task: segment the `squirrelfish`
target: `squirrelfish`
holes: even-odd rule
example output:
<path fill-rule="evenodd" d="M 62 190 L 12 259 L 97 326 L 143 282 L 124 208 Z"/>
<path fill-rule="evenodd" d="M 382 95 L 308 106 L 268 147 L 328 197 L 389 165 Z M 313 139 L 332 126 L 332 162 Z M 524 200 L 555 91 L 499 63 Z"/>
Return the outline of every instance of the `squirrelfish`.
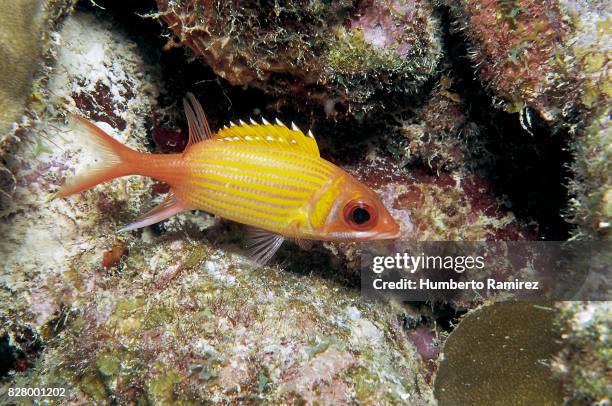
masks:
<path fill-rule="evenodd" d="M 87 190 L 102 182 L 128 175 L 147 176 L 169 184 L 171 190 L 163 202 L 119 231 L 124 232 L 153 224 L 186 210 L 201 210 L 250 226 L 252 231 L 249 237 L 251 254 L 258 263 L 263 264 L 271 258 L 286 238 L 295 239 L 299 244 L 309 240 L 348 241 L 391 239 L 399 237 L 400 229 L 375 192 L 339 167 L 320 157 L 318 146 L 311 132 L 305 134 L 293 124 L 289 128 L 279 121 L 273 124 L 266 121 L 232 124 L 215 133 L 211 131 L 202 107 L 191 93 L 183 101 L 189 129 L 189 143 L 181 154 L 153 154 L 137 152 L 123 145 L 92 123 L 79 116 L 71 116 L 72 126 L 76 133 L 93 142 L 100 157 L 95 167 L 65 183 L 55 195 L 63 197 Z"/>

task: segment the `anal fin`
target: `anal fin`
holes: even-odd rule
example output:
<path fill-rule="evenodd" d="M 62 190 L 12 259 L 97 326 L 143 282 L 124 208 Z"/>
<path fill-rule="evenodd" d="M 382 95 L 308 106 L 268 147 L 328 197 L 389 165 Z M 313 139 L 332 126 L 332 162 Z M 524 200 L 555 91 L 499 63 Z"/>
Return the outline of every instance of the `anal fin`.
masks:
<path fill-rule="evenodd" d="M 157 223 L 183 211 L 187 208 L 177 200 L 174 193 L 170 192 L 166 198 L 156 207 L 137 218 L 136 221 L 124 227 L 117 232 L 120 233 L 133 230 Z"/>
<path fill-rule="evenodd" d="M 268 262 L 281 246 L 285 238 L 280 235 L 272 233 L 268 231 L 252 227 L 248 227 L 246 235 L 246 243 L 249 255 L 258 265 L 263 266 Z"/>

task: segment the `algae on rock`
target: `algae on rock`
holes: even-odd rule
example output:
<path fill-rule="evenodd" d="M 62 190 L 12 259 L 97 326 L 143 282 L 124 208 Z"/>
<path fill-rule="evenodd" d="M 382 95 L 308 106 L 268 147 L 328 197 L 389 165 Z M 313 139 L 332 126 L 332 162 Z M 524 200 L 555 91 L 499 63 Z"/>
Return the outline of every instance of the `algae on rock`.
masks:
<path fill-rule="evenodd" d="M 207 247 L 206 242 L 191 235 L 191 241 L 175 238 L 181 233 L 153 239 L 149 244 L 131 238 L 129 256 L 114 275 L 96 276 L 98 270 L 90 265 L 94 253 L 83 255 L 72 263 L 79 272 L 64 288 L 73 292 L 73 304 L 64 329 L 47 347 L 45 355 L 29 374 L 17 376 L 19 382 L 41 385 L 60 379 L 68 383 L 74 400 L 104 401 L 108 395 L 122 404 L 145 399 L 151 402 L 222 402 L 259 401 L 273 404 L 298 402 L 371 403 L 432 402 L 431 394 L 420 372 L 415 349 L 403 333 L 401 324 L 394 314 L 395 308 L 361 301 L 358 293 L 314 276 L 298 276 L 272 268 L 252 269 L 252 264 L 235 255 L 227 255 Z M 87 291 L 76 287 L 92 283 L 96 279 L 94 288 Z"/>
<path fill-rule="evenodd" d="M 492 2 L 477 0 L 463 0 L 458 2 L 446 2 L 470 46 L 470 57 L 474 62 L 483 85 L 491 90 L 509 110 L 517 112 L 527 107 L 533 109 L 546 120 L 554 124 L 574 123 L 576 118 L 597 104 L 602 105 L 612 97 L 612 84 L 609 71 L 612 10 L 608 2 L 599 1 L 589 2 L 566 0 L 539 1 L 525 0 Z"/>
<path fill-rule="evenodd" d="M 415 94 L 433 76 L 441 54 L 437 20 L 428 1 L 414 0 L 361 2 L 346 0 L 332 2 L 298 0 L 280 3 L 259 3 L 203 2 L 192 0 L 173 2 L 158 0 L 159 14 L 176 37 L 169 42 L 169 46 L 187 45 L 197 55 L 203 57 L 216 73 L 233 84 L 257 87 L 279 99 L 302 107 L 313 101 L 323 106 L 328 114 L 344 113 L 359 114 L 375 109 L 388 107 L 389 97 L 394 96 L 400 99 Z"/>
<path fill-rule="evenodd" d="M 591 404 L 605 404 L 612 392 L 612 346 L 610 332 L 612 325 L 612 307 L 609 301 L 599 302 L 562 302 L 555 305 L 559 309 L 558 322 L 562 332 L 563 348 L 553 364 L 553 369 L 562 379 L 565 383 L 566 397 L 569 402 L 583 402 Z"/>
<path fill-rule="evenodd" d="M 608 202 L 612 193 L 612 169 L 610 165 L 612 138 L 609 122 L 610 106 L 612 102 L 611 49 L 612 39 L 612 9 L 610 2 L 600 1 L 589 2 L 565 0 L 539 2 L 530 0 L 503 2 L 485 2 L 478 0 L 467 0 L 458 2 L 446 2 L 470 46 L 470 56 L 476 65 L 481 82 L 508 111 L 518 112 L 525 127 L 529 127 L 534 111 L 555 129 L 568 129 L 572 140 L 571 145 L 577 159 L 573 165 L 574 176 L 569 189 L 574 196 L 569 208 L 571 220 L 578 225 L 575 238 L 587 239 L 608 238 L 612 217 Z"/>
<path fill-rule="evenodd" d="M 147 116 L 157 95 L 156 87 L 150 84 L 152 73 L 133 43 L 122 34 L 109 31 L 109 25 L 83 13 L 77 13 L 68 18 L 59 36 L 58 67 L 50 77 L 44 112 L 31 130 L 24 129 L 23 139 L 34 141 L 18 143 L 12 153 L 4 157 L 8 168 L 19 175 L 14 186 L 14 196 L 7 210 L 10 215 L 0 220 L 0 255 L 2 262 L 0 269 L 0 314 L 2 321 L 2 333 L 6 333 L 18 353 L 26 355 L 25 365 L 31 365 L 39 354 L 26 348 L 28 340 L 23 344 L 19 337 L 23 331 L 28 331 L 38 339 L 50 339 L 64 311 L 71 311 L 70 293 L 63 289 L 65 281 L 80 270 L 70 267 L 71 261 L 90 250 L 101 252 L 112 247 L 117 225 L 127 222 L 140 211 L 147 196 L 147 179 L 124 179 L 100 186 L 93 191 L 64 200 L 49 200 L 50 195 L 66 177 L 87 167 L 95 155 L 73 138 L 62 117 L 68 111 L 85 115 L 106 114 L 106 121 L 118 115 L 126 121 L 126 130 L 120 133 L 105 124 L 103 117 L 97 123 L 114 136 L 133 147 L 142 149 Z M 108 84 L 104 99 L 108 105 L 79 106 L 80 95 L 91 82 L 93 86 L 101 83 Z M 126 84 L 133 93 L 122 100 L 114 97 Z"/>
<path fill-rule="evenodd" d="M 40 97 L 35 88 L 42 86 L 48 74 L 47 64 L 55 41 L 55 30 L 71 6 L 72 0 L 56 0 L 48 1 L 26 0 L 13 1 L 1 0 L 0 5 L 0 64 L 0 134 L 0 216 L 4 216 L 11 206 L 12 196 L 15 186 L 15 180 L 12 173 L 4 167 L 4 158 L 19 141 L 18 129 L 22 126 L 27 126 L 28 119 L 23 116 L 29 108 L 31 115 L 36 116 L 36 110 L 40 108 Z"/>

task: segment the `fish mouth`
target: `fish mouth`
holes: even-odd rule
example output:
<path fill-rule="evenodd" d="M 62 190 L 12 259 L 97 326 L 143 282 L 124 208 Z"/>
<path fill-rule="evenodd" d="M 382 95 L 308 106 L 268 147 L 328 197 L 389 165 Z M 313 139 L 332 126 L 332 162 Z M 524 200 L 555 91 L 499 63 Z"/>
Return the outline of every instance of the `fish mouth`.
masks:
<path fill-rule="evenodd" d="M 396 239 L 400 238 L 402 234 L 400 228 L 387 231 L 383 231 L 374 233 L 368 232 L 362 232 L 357 234 L 351 233 L 330 233 L 325 236 L 321 240 L 335 241 L 346 242 L 364 241 L 385 240 L 389 240 Z"/>
<path fill-rule="evenodd" d="M 402 234 L 401 230 L 399 228 L 392 230 L 383 232 L 376 234 L 376 239 L 386 240 L 391 239 L 396 239 L 401 238 Z"/>

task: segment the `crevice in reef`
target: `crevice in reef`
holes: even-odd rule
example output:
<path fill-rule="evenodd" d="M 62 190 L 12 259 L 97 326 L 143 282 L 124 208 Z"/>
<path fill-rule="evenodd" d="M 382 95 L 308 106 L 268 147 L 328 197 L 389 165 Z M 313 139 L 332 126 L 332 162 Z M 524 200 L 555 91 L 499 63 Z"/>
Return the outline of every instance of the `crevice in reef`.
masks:
<path fill-rule="evenodd" d="M 22 372 L 31 367 L 42 352 L 43 348 L 42 339 L 34 332 L 30 328 L 17 326 L 13 326 L 12 333 L 13 337 L 12 340 L 8 332 L 0 336 L 0 379 L 4 378 L 15 372 Z"/>
<path fill-rule="evenodd" d="M 461 310 L 457 309 L 451 305 L 446 303 L 438 303 L 433 305 L 432 306 L 432 314 L 437 326 L 442 330 L 450 333 L 456 326 L 459 322 L 462 316 L 466 314 L 468 310 Z"/>
<path fill-rule="evenodd" d="M 10 339 L 8 333 L 3 334 L 5 335 L 0 336 L 0 378 L 4 378 L 9 374 L 11 370 L 14 370 L 17 363 L 18 355 L 19 357 L 18 349 L 10 344 Z"/>
<path fill-rule="evenodd" d="M 446 56 L 446 61 L 457 78 L 453 87 L 467 103 L 470 119 L 480 127 L 480 136 L 486 151 L 480 158 L 478 167 L 492 183 L 498 197 L 508 196 L 509 207 L 523 223 L 532 225 L 535 232 L 542 240 L 566 240 L 569 236 L 571 226 L 561 217 L 569 202 L 569 196 L 566 185 L 571 175 L 569 168 L 572 158 L 569 148 L 570 136 L 566 130 L 554 130 L 534 112 L 509 113 L 492 106 L 492 96 L 483 86 L 479 80 L 473 64 L 468 55 L 470 47 L 462 33 L 452 29 L 454 20 L 445 6 L 439 6 L 438 11 L 442 22 L 443 36 L 443 46 Z M 520 114 L 530 114 L 531 127 L 528 131 L 521 125 Z"/>

